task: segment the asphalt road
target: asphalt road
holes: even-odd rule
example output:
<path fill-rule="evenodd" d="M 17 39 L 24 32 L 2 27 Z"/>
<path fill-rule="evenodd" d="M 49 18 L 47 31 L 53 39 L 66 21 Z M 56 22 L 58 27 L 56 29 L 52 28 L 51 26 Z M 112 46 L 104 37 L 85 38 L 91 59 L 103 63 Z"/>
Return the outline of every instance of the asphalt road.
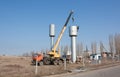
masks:
<path fill-rule="evenodd" d="M 116 66 L 102 69 L 89 71 L 80 73 L 75 73 L 71 74 L 61 75 L 51 76 L 54 77 L 120 77 L 120 65 L 118 66 Z M 50 76 L 49 75 L 49 77 L 50 77 Z"/>

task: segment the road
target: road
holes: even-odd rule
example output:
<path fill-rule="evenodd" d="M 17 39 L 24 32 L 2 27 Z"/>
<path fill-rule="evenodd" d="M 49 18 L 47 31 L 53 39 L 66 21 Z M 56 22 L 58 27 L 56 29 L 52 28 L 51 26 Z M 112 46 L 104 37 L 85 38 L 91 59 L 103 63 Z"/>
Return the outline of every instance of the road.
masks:
<path fill-rule="evenodd" d="M 102 69 L 89 71 L 84 72 L 80 73 L 66 74 L 62 75 L 50 76 L 47 77 L 120 77 L 120 65 L 118 66 L 116 66 Z"/>

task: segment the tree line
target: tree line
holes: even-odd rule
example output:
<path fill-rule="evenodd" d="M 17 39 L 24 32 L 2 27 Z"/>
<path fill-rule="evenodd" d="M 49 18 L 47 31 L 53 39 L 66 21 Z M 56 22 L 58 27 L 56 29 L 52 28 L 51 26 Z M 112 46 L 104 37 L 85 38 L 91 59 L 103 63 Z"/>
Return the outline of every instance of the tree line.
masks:
<path fill-rule="evenodd" d="M 84 52 L 85 56 L 88 51 L 92 53 L 90 54 L 94 54 L 98 53 L 98 50 L 97 49 L 101 50 L 100 51 L 100 53 L 105 52 L 110 52 L 112 55 L 113 57 L 113 54 L 118 55 L 120 54 L 120 34 L 118 33 L 114 34 L 116 35 L 109 35 L 108 40 L 109 44 L 108 42 L 108 47 L 110 48 L 106 49 L 102 41 L 101 40 L 98 44 L 96 41 L 92 42 L 91 43 L 90 49 L 89 50 L 87 44 L 85 47 L 82 42 L 78 43 L 77 43 L 76 47 L 76 51 L 77 55 L 78 56 L 82 55 Z M 72 51 L 70 49 L 70 45 L 64 45 L 66 46 L 61 46 L 60 50 L 62 54 L 62 55 L 67 54 L 68 51 Z M 31 56 L 36 53 L 33 51 L 30 52 L 27 52 L 22 55 L 25 56 Z M 45 53 L 49 52 L 49 49 L 43 49 L 39 52 Z"/>

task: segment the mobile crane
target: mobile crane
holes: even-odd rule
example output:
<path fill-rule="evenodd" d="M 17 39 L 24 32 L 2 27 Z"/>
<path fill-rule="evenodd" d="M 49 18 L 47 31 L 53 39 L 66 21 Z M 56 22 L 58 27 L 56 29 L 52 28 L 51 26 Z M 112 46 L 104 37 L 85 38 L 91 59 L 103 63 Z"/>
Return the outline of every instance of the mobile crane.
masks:
<path fill-rule="evenodd" d="M 35 64 L 36 59 L 40 65 L 44 64 L 47 65 L 52 64 L 57 65 L 61 65 L 63 63 L 63 59 L 60 54 L 60 51 L 56 51 L 60 42 L 61 39 L 66 29 L 68 23 L 73 13 L 73 11 L 71 11 L 62 29 L 57 39 L 57 40 L 54 45 L 51 51 L 47 53 L 47 56 L 41 55 L 40 55 L 33 57 L 33 61 L 31 61 Z"/>

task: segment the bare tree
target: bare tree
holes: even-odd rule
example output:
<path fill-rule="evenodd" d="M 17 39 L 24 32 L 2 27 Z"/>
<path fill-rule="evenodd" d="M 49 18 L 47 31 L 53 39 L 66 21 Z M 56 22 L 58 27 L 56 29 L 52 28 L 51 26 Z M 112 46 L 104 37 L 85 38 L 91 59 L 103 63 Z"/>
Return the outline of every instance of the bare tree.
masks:
<path fill-rule="evenodd" d="M 114 41 L 115 39 L 115 48 L 116 54 L 120 54 L 120 34 L 115 34 Z"/>
<path fill-rule="evenodd" d="M 78 56 L 82 55 L 83 49 L 83 44 L 82 43 L 78 43 L 77 45 L 76 52 L 77 56 Z"/>
<path fill-rule="evenodd" d="M 89 52 L 87 45 L 85 51 L 84 55 L 85 59 L 89 58 L 89 55 L 88 50 Z"/>
<path fill-rule="evenodd" d="M 69 49 L 69 46 L 67 44 L 63 49 L 63 53 L 66 55 Z"/>
<path fill-rule="evenodd" d="M 62 45 L 60 50 L 63 56 L 64 54 L 65 56 L 64 52 L 64 47 Z"/>
<path fill-rule="evenodd" d="M 27 53 L 23 53 L 22 56 L 27 57 L 31 56 L 30 55 L 29 52 L 25 52 Z"/>
<path fill-rule="evenodd" d="M 80 43 L 77 43 L 76 50 L 76 55 L 79 56 L 80 54 Z"/>
<path fill-rule="evenodd" d="M 100 41 L 100 49 L 101 55 L 104 51 L 104 47 L 102 41 Z"/>
<path fill-rule="evenodd" d="M 81 41 L 80 46 L 80 50 L 82 56 L 83 50 L 83 43 Z"/>
<path fill-rule="evenodd" d="M 97 43 L 96 42 L 92 42 L 91 45 L 92 54 L 96 54 L 97 47 Z"/>
<path fill-rule="evenodd" d="M 32 56 L 36 53 L 33 51 L 31 51 L 30 54 Z"/>
<path fill-rule="evenodd" d="M 113 35 L 109 35 L 109 43 L 111 55 L 113 56 L 114 50 L 115 48 L 114 43 L 114 39 Z"/>

